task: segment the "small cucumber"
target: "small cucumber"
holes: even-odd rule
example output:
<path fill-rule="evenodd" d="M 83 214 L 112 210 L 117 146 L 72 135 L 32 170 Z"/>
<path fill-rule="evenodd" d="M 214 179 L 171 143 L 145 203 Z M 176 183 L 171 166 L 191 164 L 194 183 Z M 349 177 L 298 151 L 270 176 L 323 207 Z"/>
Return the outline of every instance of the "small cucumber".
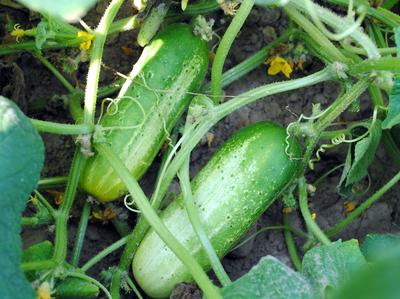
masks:
<path fill-rule="evenodd" d="M 218 256 L 222 258 L 259 217 L 290 183 L 297 173 L 299 166 L 299 160 L 290 160 L 285 151 L 286 130 L 273 123 L 265 122 L 249 126 L 237 132 L 221 147 L 208 163 L 197 175 L 191 183 L 194 200 L 198 210 L 200 218 Z M 141 243 L 133 260 L 132 267 L 135 278 L 143 290 L 151 297 L 160 298 L 167 297 L 177 283 L 193 281 L 191 275 L 182 263 L 157 235 L 154 231 L 150 230 Z M 159 215 L 169 229 L 181 243 L 196 259 L 204 269 L 209 270 L 210 266 L 208 259 L 200 244 L 192 227 L 182 203 L 182 197 L 179 196 Z M 297 143 L 292 142 L 290 150 L 298 158 L 300 150 Z"/>
<path fill-rule="evenodd" d="M 87 281 L 78 278 L 72 277 L 68 277 L 56 285 L 56 299 L 86 299 L 97 298 L 99 294 L 99 288 L 95 285 Z"/>
<path fill-rule="evenodd" d="M 145 19 L 141 27 L 137 37 L 138 44 L 142 47 L 146 46 L 152 39 L 159 29 L 164 19 L 168 12 L 169 5 L 165 3 L 161 3 L 156 7 L 152 8 L 149 14 Z"/>
<path fill-rule="evenodd" d="M 123 86 L 117 98 L 117 102 L 101 119 L 100 125 L 109 128 L 114 127 L 113 130 L 106 131 L 105 141 L 121 159 L 136 179 L 140 179 L 151 164 L 173 127 L 189 104 L 191 97 L 190 93 L 197 90 L 204 79 L 208 65 L 208 48 L 206 43 L 192 33 L 192 29 L 189 25 L 181 24 L 175 24 L 167 27 L 154 38 L 149 46 L 145 47 L 141 56 L 133 68 L 128 79 Z M 80 185 L 83 190 L 102 201 L 112 201 L 127 193 L 125 186 L 106 159 L 97 154 L 89 160 L 82 174 Z"/>

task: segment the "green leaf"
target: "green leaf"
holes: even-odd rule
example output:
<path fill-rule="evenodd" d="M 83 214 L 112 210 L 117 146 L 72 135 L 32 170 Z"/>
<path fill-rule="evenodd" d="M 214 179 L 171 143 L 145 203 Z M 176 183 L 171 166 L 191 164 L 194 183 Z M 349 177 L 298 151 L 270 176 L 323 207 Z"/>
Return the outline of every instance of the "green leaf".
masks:
<path fill-rule="evenodd" d="M 374 156 L 380 141 L 382 132 L 381 126 L 381 122 L 377 119 L 371 127 L 368 136 L 356 143 L 354 154 L 354 160 L 350 169 L 347 176 L 346 183 L 346 187 L 351 185 L 359 181 L 363 178 L 368 174 L 368 168 L 374 159 Z"/>
<path fill-rule="evenodd" d="M 394 247 L 392 251 L 386 254 L 386 257 L 378 262 L 374 263 L 369 267 L 366 267 L 357 272 L 349 279 L 345 285 L 340 288 L 332 299 L 398 299 L 400 292 L 400 285 L 399 281 L 400 273 L 400 247 Z"/>
<path fill-rule="evenodd" d="M 259 299 L 264 298 L 285 299 L 290 298 L 303 299 L 310 299 L 314 298 L 313 291 L 309 282 L 300 274 L 291 269 L 272 256 L 266 256 L 261 259 L 259 263 L 255 266 L 245 275 L 240 278 L 230 285 L 222 289 L 222 294 L 225 299 Z"/>
<path fill-rule="evenodd" d="M 388 112 L 386 117 L 382 124 L 382 129 L 389 129 L 396 125 L 400 123 L 400 77 L 398 74 L 395 79 L 394 85 L 392 88 L 389 98 Z M 397 57 L 400 57 L 400 27 L 396 27 L 394 31 L 395 35 L 395 40 L 397 51 Z"/>
<path fill-rule="evenodd" d="M 382 124 L 382 128 L 385 129 L 389 129 L 396 125 L 400 123 L 400 76 L 396 76 L 395 78 L 395 82 L 390 94 L 389 99 L 388 112 L 386 117 L 383 121 Z"/>
<path fill-rule="evenodd" d="M 373 262 L 386 257 L 387 255 L 388 249 L 400 246 L 400 235 L 392 234 L 386 233 L 388 234 L 368 234 L 361 246 L 361 250 L 365 257 L 367 261 Z"/>
<path fill-rule="evenodd" d="M 18 0 L 18 1 L 32 10 L 43 13 L 47 13 L 52 16 L 63 18 L 71 21 L 83 16 L 96 2 L 96 0 Z"/>
<path fill-rule="evenodd" d="M 21 112 L 14 102 L 0 96 L 0 213 L 0 298 L 26 299 L 34 297 L 34 293 L 30 285 L 20 270 L 21 243 L 20 236 L 20 227 L 21 215 L 27 201 L 30 193 L 36 186 L 38 181 L 44 158 L 44 149 L 42 141 L 40 137 L 28 118 Z"/>
<path fill-rule="evenodd" d="M 309 280 L 313 286 L 318 297 L 324 297 L 352 278 L 354 272 L 366 265 L 366 261 L 359 248 L 358 241 L 356 240 L 351 240 L 343 242 L 339 240 L 329 245 L 315 247 L 306 253 L 304 256 L 302 264 L 302 272 Z"/>
<path fill-rule="evenodd" d="M 337 187 L 337 190 L 339 194 L 346 197 L 350 195 L 351 193 L 351 186 L 347 188 L 345 183 L 352 164 L 352 147 L 353 146 L 349 145 L 347 154 L 344 167 L 343 170 L 340 181 Z"/>
<path fill-rule="evenodd" d="M 39 243 L 38 243 L 31 246 L 25 250 L 23 252 L 21 258 L 21 263 L 34 262 L 42 261 L 46 260 L 51 259 L 53 254 L 54 250 L 53 244 L 49 241 L 44 241 Z M 33 270 L 25 273 L 26 278 L 30 281 L 32 281 L 38 278 L 37 275 L 37 271 Z"/>

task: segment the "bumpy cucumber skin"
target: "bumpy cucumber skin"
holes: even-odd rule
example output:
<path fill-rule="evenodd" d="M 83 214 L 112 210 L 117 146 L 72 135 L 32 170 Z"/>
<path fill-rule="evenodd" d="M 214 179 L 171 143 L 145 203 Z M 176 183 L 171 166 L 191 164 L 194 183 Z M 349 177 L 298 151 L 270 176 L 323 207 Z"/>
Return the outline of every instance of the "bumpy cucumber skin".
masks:
<path fill-rule="evenodd" d="M 187 94 L 198 89 L 205 77 L 208 65 L 208 48 L 206 43 L 192 34 L 192 29 L 189 25 L 181 24 L 175 24 L 169 26 L 157 35 L 144 50 L 140 58 L 134 67 L 130 75 L 133 81 L 129 80 L 123 86 L 117 98 L 119 99 L 117 112 L 114 114 L 116 106 L 112 106 L 110 111 L 101 118 L 101 125 L 105 127 L 118 127 L 137 126 L 134 128 L 116 129 L 107 132 L 105 141 L 121 159 L 136 179 L 140 179 L 150 165 L 166 139 L 167 135 L 172 129 L 188 105 L 193 95 Z M 80 184 L 81 188 L 101 201 L 112 201 L 126 193 L 126 188 L 105 158 L 97 155 L 88 161 L 82 175 Z M 138 102 L 143 107 L 145 116 L 140 108 Z"/>
<path fill-rule="evenodd" d="M 285 153 L 285 146 L 286 130 L 269 121 L 252 125 L 237 132 L 225 143 L 192 181 L 192 190 L 201 220 L 218 256 L 223 257 L 288 185 L 297 172 L 299 165 L 298 160 L 290 160 Z M 192 277 L 185 267 L 152 229 L 147 234 L 139 247 L 133 260 L 132 267 L 135 278 L 143 290 L 150 296 L 156 298 L 165 298 L 169 295 L 177 283 L 191 281 Z M 210 264 L 192 228 L 179 196 L 161 213 L 160 217 L 175 236 L 196 259 L 205 270 L 210 269 Z M 294 156 L 298 157 L 300 152 L 299 146 L 292 142 L 291 149 Z"/>
<path fill-rule="evenodd" d="M 77 278 L 73 277 L 69 277 L 60 282 L 56 287 L 56 299 L 88 299 L 97 298 L 99 294 L 99 288 L 95 285 L 87 281 Z"/>

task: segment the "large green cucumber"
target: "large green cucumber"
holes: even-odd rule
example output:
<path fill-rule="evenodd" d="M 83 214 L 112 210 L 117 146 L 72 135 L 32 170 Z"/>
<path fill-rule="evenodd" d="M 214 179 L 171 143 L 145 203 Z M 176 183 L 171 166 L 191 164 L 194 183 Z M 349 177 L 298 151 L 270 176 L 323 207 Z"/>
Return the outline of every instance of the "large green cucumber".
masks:
<path fill-rule="evenodd" d="M 221 147 L 208 163 L 198 174 L 191 183 L 194 200 L 204 227 L 219 257 L 223 257 L 288 185 L 296 174 L 299 166 L 298 160 L 290 160 L 285 151 L 286 130 L 271 122 L 264 122 L 249 126 L 237 132 Z M 141 243 L 133 260 L 132 266 L 134 275 L 141 288 L 151 297 L 160 298 L 167 297 L 177 283 L 191 281 L 192 277 L 186 268 L 154 231 L 150 230 Z M 168 228 L 196 259 L 205 270 L 210 269 L 209 261 L 190 223 L 182 203 L 182 197 L 180 195 L 159 215 Z M 300 149 L 297 144 L 292 143 L 290 151 L 298 158 Z"/>
<path fill-rule="evenodd" d="M 192 29 L 189 25 L 181 24 L 175 24 L 169 26 L 159 33 L 145 49 L 129 76 L 131 79 L 126 81 L 118 96 L 116 105 L 112 105 L 109 110 L 101 119 L 100 124 L 104 127 L 116 127 L 112 130 L 106 131 L 105 140 L 119 156 L 136 179 L 140 179 L 151 164 L 173 127 L 189 104 L 191 97 L 190 93 L 199 88 L 206 74 L 208 63 L 208 48 L 206 43 L 192 33 Z M 102 201 L 111 201 L 127 193 L 125 186 L 105 158 L 97 155 L 88 161 L 81 177 L 80 185 L 83 190 Z"/>

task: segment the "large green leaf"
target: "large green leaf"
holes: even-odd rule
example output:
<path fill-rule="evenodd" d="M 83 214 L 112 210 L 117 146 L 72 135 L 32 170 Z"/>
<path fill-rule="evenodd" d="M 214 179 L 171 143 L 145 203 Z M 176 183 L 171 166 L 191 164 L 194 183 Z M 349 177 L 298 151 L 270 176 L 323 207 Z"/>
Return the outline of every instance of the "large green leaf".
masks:
<path fill-rule="evenodd" d="M 314 298 L 313 291 L 310 284 L 301 274 L 296 272 L 272 256 L 266 256 L 245 275 L 227 287 L 223 288 L 222 292 L 224 299 L 260 299 L 264 298 L 283 299 L 293 298 L 300 299 L 310 299 Z"/>
<path fill-rule="evenodd" d="M 28 118 L 26 117 L 12 101 L 0 96 L 0 270 L 0 298 L 5 299 L 27 299 L 34 297 L 34 293 L 30 285 L 20 270 L 21 243 L 20 236 L 20 227 L 21 215 L 27 201 L 30 193 L 36 186 L 38 181 L 44 158 L 44 147 L 40 137 Z"/>
<path fill-rule="evenodd" d="M 386 257 L 389 249 L 396 247 L 400 247 L 400 234 L 391 234 L 387 233 L 385 234 L 368 234 L 361 246 L 361 250 L 365 257 L 367 261 L 371 262 L 379 260 Z"/>
<path fill-rule="evenodd" d="M 384 258 L 357 272 L 339 289 L 331 299 L 398 299 L 400 296 L 400 285 L 399 281 L 400 275 L 400 247 L 393 247 L 386 253 Z"/>
<path fill-rule="evenodd" d="M 82 17 L 96 2 L 96 0 L 17 0 L 32 10 L 40 12 L 49 14 L 49 15 L 63 18 L 67 20 L 75 20 L 80 17 Z"/>
<path fill-rule="evenodd" d="M 358 240 L 350 240 L 343 243 L 339 240 L 329 245 L 321 246 L 316 247 L 306 253 L 302 262 L 302 273 L 310 280 L 316 291 L 318 298 L 329 296 L 333 291 L 346 282 L 351 279 L 354 273 L 366 265 L 366 261 L 359 248 Z"/>

